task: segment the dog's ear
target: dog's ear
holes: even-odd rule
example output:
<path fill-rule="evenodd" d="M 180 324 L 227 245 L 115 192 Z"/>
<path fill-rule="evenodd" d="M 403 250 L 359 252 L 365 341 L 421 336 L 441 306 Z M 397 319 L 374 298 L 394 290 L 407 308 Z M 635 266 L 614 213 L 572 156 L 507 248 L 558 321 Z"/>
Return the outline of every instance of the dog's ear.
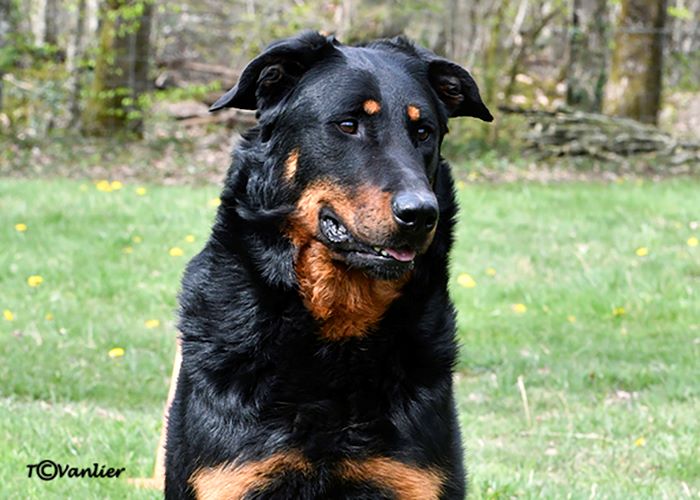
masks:
<path fill-rule="evenodd" d="M 215 111 L 227 107 L 251 110 L 262 110 L 276 103 L 290 91 L 305 72 L 314 64 L 332 53 L 337 42 L 332 36 L 327 37 L 315 32 L 305 32 L 297 36 L 275 42 L 248 64 L 241 75 L 237 84 L 222 96 L 210 107 L 209 111 Z"/>
<path fill-rule="evenodd" d="M 428 62 L 428 72 L 430 83 L 448 109 L 450 117 L 471 116 L 489 122 L 493 121 L 492 115 L 482 100 L 476 83 L 467 70 L 448 60 L 433 56 Z"/>

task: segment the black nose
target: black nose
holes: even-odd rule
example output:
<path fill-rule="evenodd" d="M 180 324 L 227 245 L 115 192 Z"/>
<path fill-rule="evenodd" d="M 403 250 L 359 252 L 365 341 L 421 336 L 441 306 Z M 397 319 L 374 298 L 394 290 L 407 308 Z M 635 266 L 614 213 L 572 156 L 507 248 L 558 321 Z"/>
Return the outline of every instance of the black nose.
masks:
<path fill-rule="evenodd" d="M 424 192 L 404 191 L 396 194 L 392 201 L 392 209 L 394 218 L 401 229 L 410 231 L 427 233 L 433 229 L 438 219 L 439 210 L 436 197 L 432 192 Z"/>

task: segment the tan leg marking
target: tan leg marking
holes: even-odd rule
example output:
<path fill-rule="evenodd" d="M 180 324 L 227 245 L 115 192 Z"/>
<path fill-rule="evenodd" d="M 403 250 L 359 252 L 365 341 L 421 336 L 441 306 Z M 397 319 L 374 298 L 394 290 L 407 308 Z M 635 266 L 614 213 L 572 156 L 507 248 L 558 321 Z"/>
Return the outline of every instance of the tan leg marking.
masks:
<path fill-rule="evenodd" d="M 376 457 L 363 460 L 346 460 L 339 465 L 338 472 L 341 477 L 351 481 L 372 483 L 378 487 L 392 491 L 396 496 L 397 500 L 437 500 L 441 492 L 446 478 L 442 473 L 433 469 L 421 468 L 403 463 L 386 457 Z"/>
<path fill-rule="evenodd" d="M 288 471 L 296 471 L 306 475 L 312 473 L 312 466 L 300 452 L 296 451 L 276 453 L 260 461 L 237 464 L 223 464 L 218 466 L 199 469 L 191 476 L 189 481 L 198 500 L 240 500 L 250 491 L 263 488 L 281 474 Z"/>

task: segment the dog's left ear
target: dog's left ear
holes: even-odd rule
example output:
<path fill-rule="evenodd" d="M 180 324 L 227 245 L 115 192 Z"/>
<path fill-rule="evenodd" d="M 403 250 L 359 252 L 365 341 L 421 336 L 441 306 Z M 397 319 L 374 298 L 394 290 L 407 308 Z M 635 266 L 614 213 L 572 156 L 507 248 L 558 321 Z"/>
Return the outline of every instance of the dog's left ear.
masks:
<path fill-rule="evenodd" d="M 215 111 L 227 107 L 260 111 L 277 103 L 287 94 L 310 67 L 333 52 L 337 43 L 332 36 L 325 36 L 315 32 L 308 31 L 299 35 L 272 43 L 266 50 L 250 62 L 243 72 L 237 84 L 216 101 L 208 110 Z"/>
<path fill-rule="evenodd" d="M 432 86 L 449 111 L 450 117 L 471 116 L 489 122 L 493 121 L 492 115 L 481 99 L 477 85 L 467 70 L 455 63 L 438 57 L 433 57 L 429 60 L 428 71 L 429 79 Z"/>

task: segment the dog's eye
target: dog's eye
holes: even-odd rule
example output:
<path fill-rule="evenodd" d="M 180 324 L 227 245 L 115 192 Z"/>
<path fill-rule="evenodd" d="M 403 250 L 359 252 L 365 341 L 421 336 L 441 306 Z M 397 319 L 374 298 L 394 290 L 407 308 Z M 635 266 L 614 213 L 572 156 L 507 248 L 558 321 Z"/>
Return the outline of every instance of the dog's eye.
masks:
<path fill-rule="evenodd" d="M 418 140 L 422 142 L 427 140 L 430 136 L 432 132 L 430 128 L 425 126 L 422 126 L 417 129 L 416 133 Z"/>
<path fill-rule="evenodd" d="M 338 123 L 338 128 L 344 133 L 353 135 L 357 133 L 358 127 L 358 122 L 355 120 L 344 120 Z"/>

